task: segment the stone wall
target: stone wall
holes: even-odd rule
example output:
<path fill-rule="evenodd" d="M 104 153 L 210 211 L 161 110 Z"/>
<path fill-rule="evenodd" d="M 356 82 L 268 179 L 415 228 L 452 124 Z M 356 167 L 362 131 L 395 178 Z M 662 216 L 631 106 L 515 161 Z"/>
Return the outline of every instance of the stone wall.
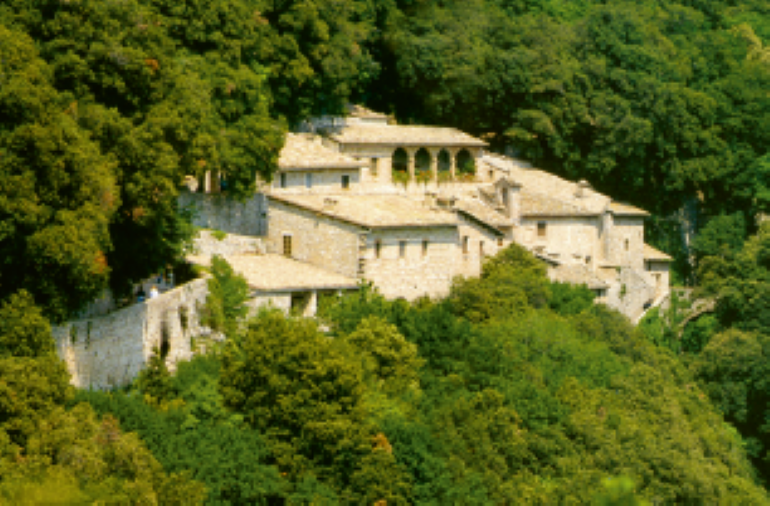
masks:
<path fill-rule="evenodd" d="M 243 203 L 238 202 L 228 198 L 224 195 L 197 193 L 182 191 L 179 197 L 179 207 L 193 207 L 197 213 L 192 223 L 197 227 L 219 230 L 230 233 L 251 236 L 265 236 L 267 232 L 267 204 L 264 194 L 258 193 Z"/>
<path fill-rule="evenodd" d="M 319 193 L 323 194 L 328 193 L 338 193 L 343 191 L 342 184 L 342 175 L 349 176 L 349 191 L 355 192 L 361 181 L 361 171 L 357 169 L 347 169 L 345 170 L 313 170 L 303 171 L 299 170 L 285 171 L 277 175 L 271 184 L 272 190 L 288 193 L 314 194 Z M 306 179 L 308 175 L 311 177 L 311 186 L 308 188 Z M 280 185 L 285 182 L 285 186 Z"/>
<path fill-rule="evenodd" d="M 454 276 L 476 277 L 481 274 L 482 266 L 485 259 L 494 256 L 508 244 L 504 243 L 502 247 L 498 242 L 499 235 L 494 233 L 487 228 L 459 214 L 458 219 L 458 241 L 455 251 L 455 258 L 454 265 L 446 267 L 452 270 Z M 463 251 L 464 236 L 468 238 L 467 253 Z"/>
<path fill-rule="evenodd" d="M 609 243 L 609 261 L 616 265 L 630 266 L 640 271 L 644 270 L 644 219 L 640 217 L 636 218 L 628 217 L 619 217 L 615 216 Z"/>
<path fill-rule="evenodd" d="M 267 248 L 269 253 L 283 254 L 283 236 L 291 235 L 292 257 L 352 278 L 357 278 L 359 273 L 358 265 L 359 255 L 359 234 L 364 230 L 360 227 L 351 225 L 293 206 L 272 199 L 270 203 L 270 225 Z"/>
<path fill-rule="evenodd" d="M 263 254 L 266 250 L 263 239 L 258 237 L 229 234 L 220 239 L 211 231 L 202 229 L 194 240 L 194 253 L 201 255 L 228 255 L 251 254 Z"/>
<path fill-rule="evenodd" d="M 655 287 L 650 284 L 646 278 L 645 273 L 629 267 L 621 267 L 618 283 L 613 283 L 608 291 L 604 302 L 611 307 L 616 309 L 633 321 L 640 314 L 644 311 L 644 305 L 655 300 Z"/>
<path fill-rule="evenodd" d="M 158 297 L 114 312 L 104 316 L 70 322 L 53 328 L 53 334 L 59 355 L 64 359 L 72 378 L 72 383 L 75 387 L 105 389 L 121 386 L 130 382 L 145 366 L 155 348 L 167 347 L 166 363 L 173 369 L 177 361 L 190 359 L 192 353 L 190 342 L 192 336 L 208 333 L 199 323 L 198 307 L 204 303 L 207 293 L 206 279 L 198 279 L 162 294 Z"/>
<path fill-rule="evenodd" d="M 542 248 L 542 252 L 563 263 L 586 263 L 586 259 L 590 258 L 589 263 L 594 263 L 603 256 L 599 238 L 600 221 L 596 218 L 590 217 L 567 217 L 563 218 L 527 218 L 521 220 L 521 225 L 515 232 L 516 241 L 530 248 Z M 545 237 L 538 236 L 537 224 L 543 221 L 546 225 Z"/>
<path fill-rule="evenodd" d="M 455 271 L 457 259 L 457 229 L 453 227 L 437 227 L 433 228 L 385 229 L 374 229 L 367 239 L 363 256 L 363 277 L 373 283 L 385 297 L 392 298 L 402 297 L 412 300 L 424 295 L 435 297 L 442 297 L 448 294 Z M 423 241 L 427 241 L 427 250 L 423 254 Z M 401 245 L 402 241 L 405 248 L 401 257 Z M 379 258 L 377 258 L 377 244 L 379 240 Z"/>

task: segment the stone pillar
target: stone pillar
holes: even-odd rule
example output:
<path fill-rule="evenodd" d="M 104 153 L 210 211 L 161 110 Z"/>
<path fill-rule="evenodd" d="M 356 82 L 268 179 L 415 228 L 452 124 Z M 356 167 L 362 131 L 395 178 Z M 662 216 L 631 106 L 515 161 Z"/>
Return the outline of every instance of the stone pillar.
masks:
<path fill-rule="evenodd" d="M 459 148 L 448 148 L 450 156 L 450 170 L 451 178 L 453 181 L 456 177 L 457 160 L 457 156 L 460 150 Z"/>
<path fill-rule="evenodd" d="M 441 150 L 434 148 L 429 149 L 430 159 L 430 164 L 431 180 L 435 182 L 438 181 L 438 156 Z"/>
<path fill-rule="evenodd" d="M 308 317 L 314 317 L 317 312 L 318 300 L 317 291 L 310 291 L 309 298 L 305 313 L 303 316 Z"/>
<path fill-rule="evenodd" d="M 409 180 L 412 181 L 415 179 L 415 156 L 418 149 L 416 148 L 406 148 L 408 159 L 407 167 L 409 176 Z"/>

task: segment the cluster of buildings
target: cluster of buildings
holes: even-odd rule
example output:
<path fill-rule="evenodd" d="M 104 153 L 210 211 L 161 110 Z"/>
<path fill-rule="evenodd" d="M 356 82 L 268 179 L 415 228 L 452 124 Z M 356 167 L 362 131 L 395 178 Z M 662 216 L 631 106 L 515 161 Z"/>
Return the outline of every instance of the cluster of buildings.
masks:
<path fill-rule="evenodd" d="M 357 289 L 362 281 L 370 282 L 387 298 L 446 297 L 456 276 L 478 276 L 486 259 L 514 242 L 526 248 L 547 265 L 551 279 L 585 285 L 596 293 L 596 300 L 617 309 L 635 321 L 650 307 L 660 303 L 669 294 L 669 257 L 644 243 L 644 211 L 594 191 L 588 183 L 567 181 L 515 159 L 486 152 L 487 143 L 455 129 L 395 124 L 389 117 L 355 106 L 348 116 L 318 118 L 303 125 L 304 132 L 288 134 L 273 181 L 260 181 L 258 192 L 244 203 L 230 200 L 217 173 L 188 181 L 190 187 L 180 195 L 180 205 L 197 207 L 196 225 L 203 228 L 188 262 L 208 265 L 213 255 L 222 255 L 250 284 L 252 308 L 267 304 L 302 315 L 313 316 L 323 297 Z M 108 388 L 128 383 L 145 365 L 153 353 L 161 353 L 170 367 L 194 354 L 194 338 L 208 331 L 199 318 L 209 290 L 205 278 L 174 286 L 163 286 L 161 296 L 119 310 L 109 296 L 93 304 L 76 320 L 55 328 L 54 337 L 77 387 Z"/>
<path fill-rule="evenodd" d="M 347 117 L 318 118 L 303 125 L 306 132 L 288 134 L 274 181 L 260 183 L 259 210 L 227 211 L 239 216 L 239 223 L 233 226 L 201 207 L 198 224 L 238 234 L 243 231 L 243 216 L 251 214 L 265 242 L 261 253 L 231 256 L 255 287 L 255 299 L 291 307 L 303 314 L 313 314 L 319 293 L 355 287 L 361 279 L 371 282 L 387 297 L 413 299 L 423 296 L 440 297 L 447 295 L 455 276 L 479 276 L 484 260 L 516 241 L 547 264 L 550 277 L 555 280 L 588 285 L 600 300 L 635 320 L 668 294 L 670 257 L 644 243 L 644 221 L 649 213 L 594 191 L 586 181 L 570 182 L 515 159 L 486 152 L 487 142 L 452 128 L 397 125 L 387 116 L 354 106 Z M 218 179 L 209 173 L 194 189 L 199 193 L 216 193 Z M 276 299 L 273 294 L 282 281 L 293 294 L 290 301 Z M 303 286 L 298 285 L 294 271 L 303 273 L 306 265 L 320 270 L 318 276 L 302 276 Z M 270 255 L 292 260 L 277 271 Z M 277 281 L 269 290 L 258 290 L 261 278 Z M 320 271 L 340 277 L 331 285 Z"/>

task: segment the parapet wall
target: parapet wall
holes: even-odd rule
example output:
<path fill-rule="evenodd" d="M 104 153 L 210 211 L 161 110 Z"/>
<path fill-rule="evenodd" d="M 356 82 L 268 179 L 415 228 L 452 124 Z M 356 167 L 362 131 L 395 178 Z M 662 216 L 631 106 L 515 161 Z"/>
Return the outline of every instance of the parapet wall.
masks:
<path fill-rule="evenodd" d="M 173 369 L 177 362 L 192 358 L 191 337 L 210 332 L 207 328 L 201 327 L 198 309 L 204 304 L 208 291 L 206 279 L 197 279 L 154 298 L 103 316 L 70 322 L 53 328 L 53 334 L 59 354 L 64 360 L 72 377 L 71 381 L 74 386 L 81 388 L 107 389 L 125 385 L 135 378 L 148 362 L 155 348 L 166 351 L 166 364 Z"/>

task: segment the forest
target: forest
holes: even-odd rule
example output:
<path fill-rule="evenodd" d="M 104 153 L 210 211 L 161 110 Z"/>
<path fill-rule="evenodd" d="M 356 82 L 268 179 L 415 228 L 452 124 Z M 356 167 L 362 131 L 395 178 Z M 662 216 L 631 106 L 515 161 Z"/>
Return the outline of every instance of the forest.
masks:
<path fill-rule="evenodd" d="M 770 383 L 770 224 L 770 108 L 770 4 L 759 0 L 5 0 L 0 6 L 0 503 L 66 502 L 472 504 L 581 502 L 603 504 L 769 502 L 765 488 L 770 478 Z M 541 265 L 514 246 L 486 264 L 481 279 L 457 281 L 446 300 L 387 301 L 366 285 L 355 295 L 328 301 L 317 323 L 267 311 L 240 325 L 242 281 L 223 268 L 217 313 L 228 340 L 169 373 L 158 357 L 128 389 L 112 392 L 74 391 L 50 336 L 50 325 L 64 321 L 109 286 L 116 294 L 182 256 L 194 232 L 188 211 L 176 205 L 181 182 L 211 169 L 226 174 L 230 195 L 242 199 L 254 191 L 255 175 L 271 179 L 286 132 L 311 115 L 342 113 L 347 103 L 361 103 L 409 123 L 453 126 L 488 140 L 493 150 L 517 156 L 572 180 L 587 179 L 600 191 L 651 211 L 646 240 L 676 257 L 674 281 L 689 293 L 633 328 L 622 316 L 593 303 L 590 290 L 549 282 Z M 714 311 L 687 322 L 684 308 L 693 298 L 714 301 Z"/>

